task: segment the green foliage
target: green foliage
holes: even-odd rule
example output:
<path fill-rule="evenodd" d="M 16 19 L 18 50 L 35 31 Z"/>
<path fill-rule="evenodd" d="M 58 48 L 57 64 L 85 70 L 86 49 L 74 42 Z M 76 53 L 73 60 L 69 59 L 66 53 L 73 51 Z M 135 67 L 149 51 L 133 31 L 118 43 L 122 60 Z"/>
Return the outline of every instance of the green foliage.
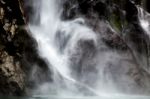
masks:
<path fill-rule="evenodd" d="M 122 29 L 122 23 L 119 15 L 113 14 L 110 16 L 110 20 L 109 20 L 111 24 L 116 30 L 116 31 L 120 32 Z"/>
<path fill-rule="evenodd" d="M 112 27 L 119 33 L 123 31 L 125 27 L 129 26 L 128 25 L 128 22 L 127 22 L 125 14 L 123 14 L 123 10 L 119 9 L 115 8 L 117 9 L 113 9 L 115 10 L 111 12 L 113 13 L 110 14 L 109 21 Z"/>

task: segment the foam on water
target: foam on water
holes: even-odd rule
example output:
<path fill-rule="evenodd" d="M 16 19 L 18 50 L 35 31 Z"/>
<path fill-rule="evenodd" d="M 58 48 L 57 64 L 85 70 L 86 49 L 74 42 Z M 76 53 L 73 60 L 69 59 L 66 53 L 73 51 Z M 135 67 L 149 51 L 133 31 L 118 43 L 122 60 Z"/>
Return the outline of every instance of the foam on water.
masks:
<path fill-rule="evenodd" d="M 93 87 L 89 86 L 85 83 L 80 81 L 74 77 L 73 71 L 70 66 L 70 53 L 76 52 L 76 46 L 80 40 L 88 41 L 89 40 L 93 41 L 94 43 L 93 45 L 97 46 L 98 41 L 98 37 L 96 33 L 91 29 L 83 23 L 86 21 L 82 18 L 78 18 L 70 21 L 62 21 L 61 18 L 61 14 L 62 10 L 61 3 L 64 0 L 41 0 L 40 3 L 42 4 L 37 5 L 38 7 L 35 6 L 35 12 L 40 14 L 40 20 L 32 20 L 35 21 L 39 21 L 39 24 L 30 24 L 28 25 L 33 37 L 34 37 L 38 44 L 38 49 L 37 47 L 40 56 L 46 61 L 49 66 L 49 69 L 53 70 L 54 74 L 53 76 L 54 82 L 60 81 L 58 83 L 58 84 L 53 83 L 50 88 L 46 81 L 45 85 L 41 86 L 39 90 L 43 93 L 47 93 L 47 91 L 51 91 L 48 89 L 55 88 L 53 89 L 58 88 L 57 90 L 59 95 L 55 97 L 55 95 L 53 98 L 59 99 L 59 97 L 65 99 L 67 94 L 67 99 L 71 95 L 70 99 L 79 98 L 84 98 L 84 91 L 80 89 L 83 89 L 81 88 L 77 88 L 76 85 L 83 87 L 88 90 L 95 95 L 100 97 L 92 97 L 94 99 L 127 99 L 125 98 L 132 99 L 148 99 L 145 95 L 144 97 L 140 96 L 132 96 L 117 94 L 111 94 L 104 91 L 107 86 L 105 88 L 105 82 L 103 81 L 103 77 L 99 80 L 95 81 L 97 85 Z M 141 15 L 140 20 L 141 25 L 146 32 L 150 35 L 149 30 L 149 23 L 146 18 L 141 17 L 144 15 Z M 60 90 L 58 86 L 61 84 L 59 76 L 57 75 L 61 75 L 62 78 L 66 80 L 66 84 L 67 88 L 61 89 Z M 110 60 L 110 56 L 117 55 L 112 51 L 111 51 L 107 54 L 108 53 L 101 54 L 106 56 L 101 56 L 101 58 L 108 58 L 105 60 Z M 102 76 L 104 72 L 102 68 L 106 64 L 104 59 L 104 61 L 99 62 L 99 65 L 103 65 L 99 71 L 103 71 L 98 73 Z M 41 96 L 42 95 L 37 95 L 33 97 L 42 97 L 45 99 L 49 99 L 47 95 Z M 102 81 L 103 83 L 100 88 L 98 84 L 101 83 Z M 77 96 L 75 95 L 80 95 L 82 96 L 83 93 L 83 97 L 75 97 Z M 88 99 L 92 98 L 90 97 L 85 97 Z M 38 1 L 34 1 L 32 2 L 36 2 Z M 69 83 L 67 82 L 71 82 L 71 84 Z M 71 91 L 74 90 L 76 91 Z"/>
<path fill-rule="evenodd" d="M 86 26 L 82 26 L 78 23 L 82 23 L 85 21 L 82 19 L 77 19 L 72 21 L 64 22 L 60 20 L 60 17 L 61 9 L 59 9 L 59 5 L 60 1 L 58 0 L 43 0 L 45 1 L 41 1 L 40 9 L 35 9 L 38 10 L 37 13 L 40 13 L 40 20 L 38 20 L 40 24 L 32 25 L 34 24 L 29 24 L 29 28 L 32 34 L 32 35 L 36 40 L 38 44 L 38 47 L 39 55 L 45 59 L 46 59 L 50 67 L 50 69 L 53 69 L 54 73 L 55 73 L 53 78 L 56 79 L 58 78 L 54 76 L 58 73 L 64 78 L 73 83 L 78 84 L 85 87 L 94 92 L 92 88 L 88 88 L 89 87 L 77 81 L 72 77 L 70 73 L 70 69 L 68 61 L 69 60 L 68 57 L 69 50 L 74 50 L 69 48 L 74 48 L 74 45 L 76 45 L 77 41 L 81 39 L 95 39 L 95 35 L 93 33 L 92 35 L 92 30 L 88 29 Z M 58 32 L 65 37 L 71 36 L 71 37 L 68 43 L 64 49 L 64 51 L 65 52 L 61 53 L 59 48 L 56 44 L 56 36 L 58 33 Z M 86 36 L 82 33 L 87 33 Z M 60 44 L 62 42 L 64 42 L 60 40 Z M 37 21 L 36 19 L 35 21 Z"/>

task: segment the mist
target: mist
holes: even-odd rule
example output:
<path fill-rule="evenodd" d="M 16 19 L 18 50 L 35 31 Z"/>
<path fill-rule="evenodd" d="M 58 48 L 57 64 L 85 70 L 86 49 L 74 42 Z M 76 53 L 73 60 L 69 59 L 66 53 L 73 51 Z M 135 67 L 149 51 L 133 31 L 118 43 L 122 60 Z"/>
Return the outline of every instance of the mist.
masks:
<path fill-rule="evenodd" d="M 34 96 L 45 96 L 72 97 L 77 97 L 98 96 L 109 97 L 121 95 L 121 96 L 134 94 L 140 94 L 149 92 L 150 85 L 148 83 L 150 79 L 143 76 L 149 74 L 149 70 L 147 62 L 147 57 L 145 53 L 145 49 L 142 49 L 143 53 L 138 52 L 135 44 L 129 37 L 128 33 L 130 32 L 128 26 L 127 26 L 125 31 L 128 35 L 120 35 L 116 32 L 118 32 L 111 23 L 110 21 L 103 19 L 98 20 L 97 14 L 93 14 L 93 16 L 87 17 L 82 14 L 78 11 L 76 17 L 64 20 L 62 15 L 64 15 L 64 9 L 63 4 L 68 0 L 32 0 L 32 5 L 34 13 L 31 17 L 32 21 L 28 23 L 28 28 L 31 32 L 31 36 L 35 39 L 38 44 L 37 48 L 39 56 L 42 57 L 47 64 L 50 70 L 53 71 L 52 77 L 53 81 L 51 82 L 45 82 L 41 84 L 32 92 Z M 143 12 L 139 6 L 136 7 L 139 9 L 139 22 L 141 27 L 146 35 L 149 35 L 149 22 L 147 17 L 150 14 Z M 120 48 L 110 48 L 108 45 L 109 41 L 112 41 L 116 46 L 120 46 Z M 80 6 L 76 4 L 72 4 L 72 7 L 67 9 L 73 9 Z M 111 39 L 116 39 L 119 43 L 118 45 Z M 138 71 L 147 71 L 143 74 Z M 140 84 L 143 84 L 141 88 Z"/>

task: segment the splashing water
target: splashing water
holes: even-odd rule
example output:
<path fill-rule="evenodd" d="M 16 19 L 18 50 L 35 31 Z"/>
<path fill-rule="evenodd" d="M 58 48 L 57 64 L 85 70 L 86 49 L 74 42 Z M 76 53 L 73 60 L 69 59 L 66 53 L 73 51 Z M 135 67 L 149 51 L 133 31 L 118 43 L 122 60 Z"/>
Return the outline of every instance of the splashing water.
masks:
<path fill-rule="evenodd" d="M 116 79 L 119 75 L 122 81 L 120 81 L 121 85 L 122 86 L 126 84 L 126 79 L 128 80 L 128 84 L 127 90 L 134 81 L 130 81 L 131 79 L 126 75 L 125 71 L 130 70 L 122 64 L 128 65 L 128 62 L 116 62 L 116 60 L 122 60 L 121 56 L 128 56 L 123 53 L 119 53 L 119 54 L 105 46 L 106 45 L 99 40 L 100 36 L 87 26 L 85 24 L 85 19 L 79 18 L 69 21 L 61 21 L 61 15 L 62 9 L 61 4 L 64 0 L 41 0 L 39 5 L 35 6 L 36 13 L 40 16 L 40 20 L 34 19 L 32 20 L 37 22 L 38 20 L 39 24 L 29 24 L 29 28 L 33 36 L 36 40 L 38 44 L 38 50 L 39 54 L 47 63 L 49 67 L 54 73 L 53 78 L 54 82 L 49 89 L 50 84 L 46 82 L 46 84 L 40 86 L 38 90 L 42 93 L 49 93 L 45 91 L 53 91 L 54 88 L 60 96 L 68 96 L 85 95 L 90 94 L 107 98 L 119 96 L 114 94 L 106 95 L 106 93 L 117 93 L 114 82 L 117 84 L 119 84 L 112 80 L 112 74 L 115 72 L 119 73 L 115 75 Z M 146 21 L 148 20 L 142 17 L 145 15 L 141 15 L 140 19 L 141 25 L 146 32 L 150 35 L 149 30 L 149 22 Z M 121 67 L 124 68 L 117 71 L 114 68 L 111 75 L 111 73 L 107 75 L 105 74 L 110 71 L 104 71 L 108 68 L 112 68 L 112 66 L 105 66 L 109 64 L 117 66 L 115 68 Z M 85 68 L 79 65 L 87 65 L 88 68 Z M 106 48 L 106 52 L 102 52 L 101 50 L 105 50 Z M 66 88 L 62 87 L 64 83 Z M 124 74 L 125 76 L 118 74 Z M 64 80 L 61 80 L 61 76 Z M 125 97 L 124 95 L 119 97 Z M 101 52 L 96 53 L 100 50 Z M 33 2 L 38 2 L 37 0 Z M 102 29 L 105 30 L 105 28 Z M 92 65 L 92 70 L 91 68 Z M 80 68 L 78 69 L 75 68 Z"/>
<path fill-rule="evenodd" d="M 60 15 L 59 10 L 57 13 L 57 9 L 56 4 L 59 0 L 48 0 L 41 2 L 40 17 L 41 17 L 40 22 L 40 24 L 36 25 L 31 25 L 29 26 L 33 36 L 37 41 L 39 45 L 38 46 L 38 50 L 41 57 L 46 58 L 48 62 L 48 64 L 54 66 L 54 70 L 55 69 L 62 75 L 68 79 L 73 80 L 69 77 L 68 76 L 69 74 L 67 73 L 69 72 L 67 66 L 67 56 L 65 55 L 60 54 L 57 49 L 57 47 L 55 43 L 55 38 L 57 31 L 58 26 L 59 28 L 60 21 L 59 17 Z"/>
<path fill-rule="evenodd" d="M 149 20 L 150 18 L 150 14 L 145 11 L 143 11 L 145 10 L 140 7 L 136 7 L 138 8 L 139 15 L 138 13 L 140 23 L 142 27 L 149 36 L 150 36 L 150 24 Z"/>
<path fill-rule="evenodd" d="M 52 68 L 55 74 L 56 73 L 54 76 L 54 79 L 58 78 L 56 76 L 58 72 L 63 78 L 64 78 L 73 83 L 77 83 L 81 86 L 87 87 L 88 89 L 94 92 L 92 88 L 88 88 L 89 87 L 85 85 L 76 81 L 76 80 L 72 78 L 70 71 L 69 62 L 68 63 L 69 57 L 68 56 L 69 50 L 74 50 L 69 48 L 73 48 L 75 44 L 80 39 L 94 39 L 96 38 L 94 34 L 91 33 L 92 31 L 86 27 L 79 24 L 78 23 L 83 21 L 82 19 L 78 19 L 73 21 L 67 22 L 63 22 L 60 20 L 60 16 L 61 10 L 57 8 L 60 1 L 58 0 L 46 0 L 41 2 L 41 6 L 39 10 L 38 8 L 38 12 L 40 12 L 40 24 L 36 25 L 29 25 L 29 28 L 32 33 L 32 36 L 37 40 L 38 44 L 38 49 L 40 56 L 47 60 L 51 70 Z M 58 41 L 61 39 L 59 43 L 65 43 L 64 39 L 69 37 L 72 36 L 64 49 L 63 53 L 60 52 L 62 52 L 60 48 L 61 47 L 58 47 L 56 39 L 57 35 L 60 35 L 64 37 L 64 38 L 58 38 Z M 84 36 L 83 32 L 86 32 L 87 37 Z M 57 34 L 60 33 L 62 34 Z"/>

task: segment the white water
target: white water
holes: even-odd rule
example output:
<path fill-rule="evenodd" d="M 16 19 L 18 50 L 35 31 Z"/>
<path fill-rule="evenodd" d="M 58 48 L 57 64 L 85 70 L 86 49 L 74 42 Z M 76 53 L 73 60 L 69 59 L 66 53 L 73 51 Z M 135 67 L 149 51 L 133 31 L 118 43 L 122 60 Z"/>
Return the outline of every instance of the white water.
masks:
<path fill-rule="evenodd" d="M 84 82 L 86 82 L 87 79 L 89 83 L 95 75 L 88 73 L 85 77 L 84 81 L 77 79 L 78 77 L 74 76 L 75 74 L 71 71 L 75 71 L 71 69 L 71 62 L 70 58 L 73 52 L 74 53 L 79 52 L 79 57 L 82 52 L 82 50 L 80 54 L 80 49 L 76 48 L 78 43 L 80 40 L 87 41 L 93 41 L 94 43 L 93 45 L 97 46 L 98 39 L 98 35 L 92 30 L 84 24 L 85 19 L 81 18 L 78 18 L 74 20 L 70 21 L 62 21 L 60 17 L 62 9 L 61 4 L 62 0 L 42 0 L 39 5 L 35 6 L 36 11 L 37 15 L 40 15 L 40 20 L 32 20 L 35 21 L 39 21 L 39 24 L 29 24 L 29 28 L 32 34 L 32 35 L 36 40 L 38 44 L 38 49 L 37 47 L 40 56 L 46 61 L 49 66 L 49 69 L 53 70 L 54 73 L 53 78 L 55 83 L 53 83 L 50 88 L 48 83 L 44 84 L 39 87 L 40 92 L 48 94 L 50 90 L 53 91 L 52 88 L 56 90 L 57 94 L 61 97 L 63 96 L 66 97 L 66 95 L 75 97 L 77 95 L 84 95 L 84 91 L 77 87 L 75 86 L 77 85 L 84 88 L 89 91 L 95 95 L 104 97 L 109 99 L 109 98 L 113 96 L 114 97 L 117 95 L 113 94 L 106 95 L 110 92 L 115 93 L 116 91 L 110 77 L 106 78 L 112 83 L 108 84 L 113 87 L 107 87 L 107 82 L 103 81 L 105 71 L 104 70 L 106 65 L 108 61 L 115 61 L 118 59 L 122 60 L 121 59 L 121 55 L 120 54 L 116 54 L 116 52 L 111 51 L 103 53 L 98 53 L 102 55 L 97 57 L 99 60 L 96 60 L 97 64 L 101 66 L 102 67 L 96 68 L 98 72 L 97 76 L 99 77 L 98 80 L 93 81 L 95 85 L 89 86 L 91 85 Z M 142 26 L 143 26 L 144 30 L 149 33 L 148 27 L 149 25 L 150 24 L 143 19 L 140 20 Z M 60 89 L 59 85 L 65 83 L 59 79 L 62 77 L 65 81 L 66 79 L 65 84 L 67 88 L 64 88 L 64 90 Z M 125 77 L 121 75 L 120 76 L 124 83 L 128 79 L 129 84 L 133 84 L 132 80 L 130 83 L 130 78 Z M 122 66 L 126 71 L 127 68 Z M 115 64 L 119 64 L 119 66 L 121 66 L 119 62 Z M 102 44 L 101 46 L 106 46 Z M 87 77 L 92 77 L 90 78 L 86 78 Z M 119 96 L 122 97 L 126 97 L 124 96 Z M 108 88 L 113 88 L 111 89 Z"/>
<path fill-rule="evenodd" d="M 141 7 L 139 6 L 137 6 L 138 12 L 138 16 L 140 24 L 148 38 L 149 40 L 150 38 L 150 14 Z M 147 56 L 149 57 L 145 57 L 149 59 L 143 59 L 148 61 L 144 62 L 148 64 L 146 65 L 144 65 L 142 66 L 146 69 L 145 70 L 150 73 L 150 69 L 149 64 L 150 66 L 149 62 L 150 60 L 149 56 L 149 52 L 150 48 L 148 46 L 147 51 L 148 49 L 148 55 Z M 149 44 L 148 40 L 147 43 Z M 145 66 L 147 67 L 145 68 L 144 66 Z"/>
<path fill-rule="evenodd" d="M 34 20 L 36 21 L 40 21 L 39 24 L 34 25 L 30 24 L 29 23 L 29 28 L 31 32 L 33 37 L 35 38 L 38 43 L 38 47 L 39 55 L 45 59 L 49 65 L 49 68 L 54 70 L 54 75 L 53 79 L 55 79 L 57 83 L 58 78 L 59 79 L 58 75 L 60 74 L 62 77 L 68 81 L 72 82 L 73 84 L 77 84 L 81 86 L 85 87 L 92 92 L 96 94 L 93 89 L 77 81 L 72 77 L 69 65 L 69 55 L 70 51 L 74 51 L 74 48 L 77 42 L 81 39 L 85 40 L 96 39 L 96 37 L 92 31 L 85 26 L 81 26 L 80 23 L 84 23 L 84 20 L 80 18 L 72 21 L 64 22 L 60 20 L 61 8 L 59 8 L 59 3 L 62 3 L 58 0 L 43 0 L 45 1 L 41 1 L 41 3 L 40 7 L 36 7 L 41 9 L 36 9 L 37 13 L 40 13 L 40 20 Z M 56 37 L 59 32 L 61 34 L 58 34 L 64 37 L 64 38 L 58 38 L 58 43 L 62 43 L 64 42 L 65 38 L 69 37 L 70 37 L 70 39 L 67 43 L 65 47 L 63 49 L 63 53 L 61 50 L 59 46 L 59 44 L 57 45 Z M 45 85 L 42 85 L 44 86 L 39 88 L 41 89 L 39 90 L 44 91 L 44 89 L 47 89 Z M 59 39 L 63 39 L 61 40 L 59 42 Z M 86 33 L 86 37 L 85 35 L 84 33 Z M 72 87 L 70 86 L 68 85 L 68 87 Z"/>
<path fill-rule="evenodd" d="M 138 7 L 138 9 L 139 15 L 138 13 L 140 23 L 142 27 L 149 36 L 150 38 L 150 14 L 148 12 L 144 11 L 144 9 L 140 7 Z"/>
<path fill-rule="evenodd" d="M 37 40 L 38 44 L 38 49 L 40 56 L 47 60 L 48 64 L 54 68 L 49 67 L 51 68 L 49 69 L 53 69 L 56 73 L 56 71 L 60 73 L 65 78 L 73 81 L 73 78 L 72 80 L 70 76 L 69 78 L 69 72 L 67 64 L 67 56 L 68 55 L 59 53 L 59 52 L 56 45 L 55 38 L 58 28 L 59 27 L 60 27 L 61 22 L 59 17 L 61 12 L 59 8 L 58 10 L 57 3 L 60 1 L 58 0 L 43 0 L 45 1 L 41 1 L 40 9 L 38 9 L 37 13 L 40 13 L 40 20 L 36 20 L 41 22 L 37 25 L 29 25 L 29 27 L 32 33 L 33 37 Z"/>

